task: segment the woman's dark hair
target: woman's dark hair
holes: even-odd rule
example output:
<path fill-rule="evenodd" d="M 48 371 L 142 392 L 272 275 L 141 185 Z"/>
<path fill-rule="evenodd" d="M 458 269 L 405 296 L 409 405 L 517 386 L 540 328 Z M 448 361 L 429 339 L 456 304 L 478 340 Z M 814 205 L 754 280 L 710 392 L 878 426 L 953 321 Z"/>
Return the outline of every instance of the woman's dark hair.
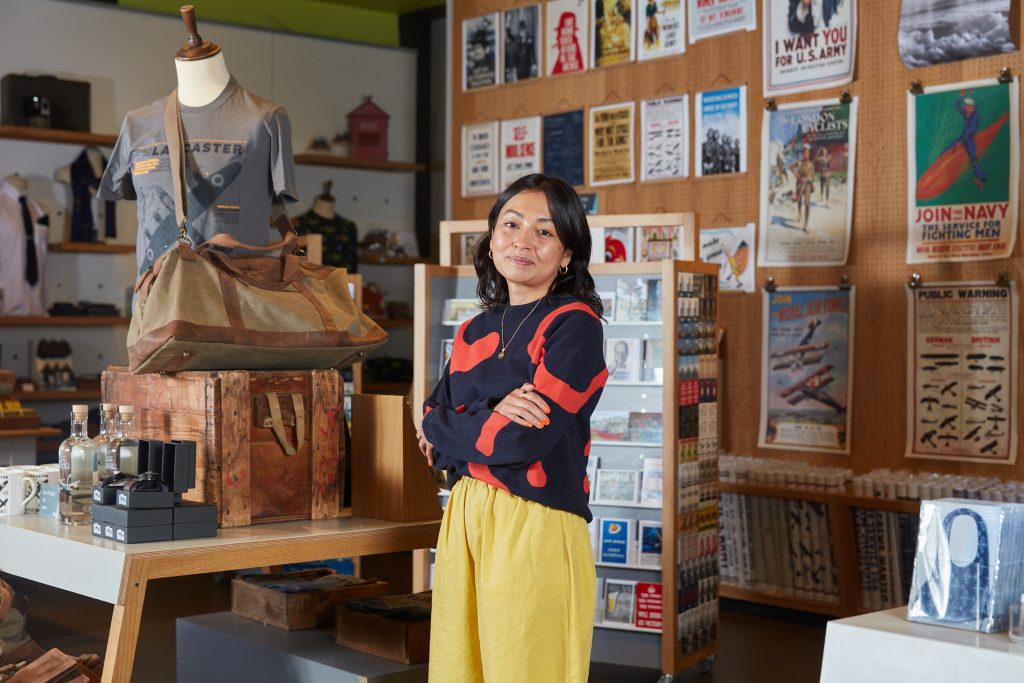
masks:
<path fill-rule="evenodd" d="M 478 277 L 477 294 L 484 307 L 491 310 L 509 301 L 508 285 L 505 279 L 498 271 L 489 255 L 491 238 L 503 208 L 510 199 L 523 191 L 543 191 L 547 198 L 555 231 L 565 248 L 572 252 L 567 274 L 557 274 L 547 296 L 570 295 L 584 302 L 599 316 L 603 315 L 603 306 L 588 268 L 592 245 L 590 230 L 583 207 L 576 193 L 569 184 L 559 178 L 538 173 L 525 176 L 512 183 L 496 200 L 488 216 L 488 233 L 477 242 L 474 253 L 474 264 Z"/>

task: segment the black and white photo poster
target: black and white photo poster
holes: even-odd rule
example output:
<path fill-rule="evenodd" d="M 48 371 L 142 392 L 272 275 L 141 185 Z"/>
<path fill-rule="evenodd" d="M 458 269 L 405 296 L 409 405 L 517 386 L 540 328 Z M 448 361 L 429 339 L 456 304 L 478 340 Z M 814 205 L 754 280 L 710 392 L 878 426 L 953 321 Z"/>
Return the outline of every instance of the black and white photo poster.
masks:
<path fill-rule="evenodd" d="M 463 20 L 463 90 L 470 90 L 497 85 L 500 81 L 500 56 L 498 48 L 498 30 L 500 19 L 499 12 Z"/>
<path fill-rule="evenodd" d="M 689 98 L 687 94 L 675 96 L 641 101 L 641 181 L 688 177 L 689 172 L 688 166 L 689 152 Z"/>
<path fill-rule="evenodd" d="M 907 457 L 1012 465 L 1015 461 L 1019 413 L 1017 401 L 1018 355 L 1018 300 L 1015 283 L 975 282 L 944 282 L 907 288 L 908 305 L 907 374 Z"/>
<path fill-rule="evenodd" d="M 540 4 L 536 4 L 503 11 L 504 32 L 503 36 L 504 68 L 504 83 L 511 83 L 539 77 L 541 68 L 541 43 L 539 39 L 541 22 Z"/>
<path fill-rule="evenodd" d="M 1010 0 L 972 0 L 968 3 L 961 0 L 902 0 L 899 34 L 899 54 L 905 65 L 914 68 L 1016 51 L 1010 32 Z"/>

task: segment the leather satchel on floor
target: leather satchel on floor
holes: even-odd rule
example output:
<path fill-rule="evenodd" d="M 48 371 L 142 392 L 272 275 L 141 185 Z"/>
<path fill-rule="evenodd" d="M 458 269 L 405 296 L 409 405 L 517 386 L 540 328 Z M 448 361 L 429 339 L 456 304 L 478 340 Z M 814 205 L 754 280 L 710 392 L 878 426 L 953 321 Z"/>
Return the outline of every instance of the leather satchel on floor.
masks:
<path fill-rule="evenodd" d="M 224 232 L 192 250 L 186 231 L 187 207 L 183 139 L 176 91 L 169 96 L 164 115 L 174 189 L 175 214 L 181 233 L 177 247 L 168 251 L 137 281 L 137 295 L 128 335 L 129 365 L 134 374 L 188 370 L 246 370 L 343 368 L 358 362 L 388 339 L 383 329 L 357 308 L 349 290 L 346 270 L 313 264 L 291 253 L 297 236 L 289 231 L 282 242 L 259 248 L 243 244 Z M 281 256 L 231 256 L 210 246 L 265 252 L 281 249 Z"/>

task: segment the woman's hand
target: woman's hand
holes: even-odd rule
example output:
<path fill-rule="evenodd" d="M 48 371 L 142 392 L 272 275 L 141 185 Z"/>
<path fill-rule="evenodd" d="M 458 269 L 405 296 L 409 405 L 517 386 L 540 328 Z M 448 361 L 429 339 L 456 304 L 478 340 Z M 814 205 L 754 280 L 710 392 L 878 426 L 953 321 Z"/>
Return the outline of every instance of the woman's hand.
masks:
<path fill-rule="evenodd" d="M 542 428 L 551 422 L 547 415 L 550 411 L 548 404 L 536 393 L 532 384 L 527 383 L 511 392 L 494 407 L 494 411 L 523 426 Z"/>
<path fill-rule="evenodd" d="M 428 466 L 431 467 L 434 465 L 434 448 L 432 444 L 427 441 L 425 436 L 422 431 L 422 429 L 418 427 L 416 430 L 416 434 L 418 441 L 419 448 L 425 457 Z"/>

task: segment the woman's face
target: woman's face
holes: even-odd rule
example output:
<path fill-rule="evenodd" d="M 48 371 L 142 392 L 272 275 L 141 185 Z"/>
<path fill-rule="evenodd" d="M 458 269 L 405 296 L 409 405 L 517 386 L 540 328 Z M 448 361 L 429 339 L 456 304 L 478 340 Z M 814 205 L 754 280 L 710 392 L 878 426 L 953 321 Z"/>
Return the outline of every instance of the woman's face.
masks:
<path fill-rule="evenodd" d="M 502 208 L 491 236 L 492 257 L 497 270 L 507 281 L 511 304 L 527 303 L 546 295 L 560 268 L 569 264 L 572 254 L 564 246 L 555 229 L 546 193 L 539 190 L 528 190 L 511 197 Z"/>

